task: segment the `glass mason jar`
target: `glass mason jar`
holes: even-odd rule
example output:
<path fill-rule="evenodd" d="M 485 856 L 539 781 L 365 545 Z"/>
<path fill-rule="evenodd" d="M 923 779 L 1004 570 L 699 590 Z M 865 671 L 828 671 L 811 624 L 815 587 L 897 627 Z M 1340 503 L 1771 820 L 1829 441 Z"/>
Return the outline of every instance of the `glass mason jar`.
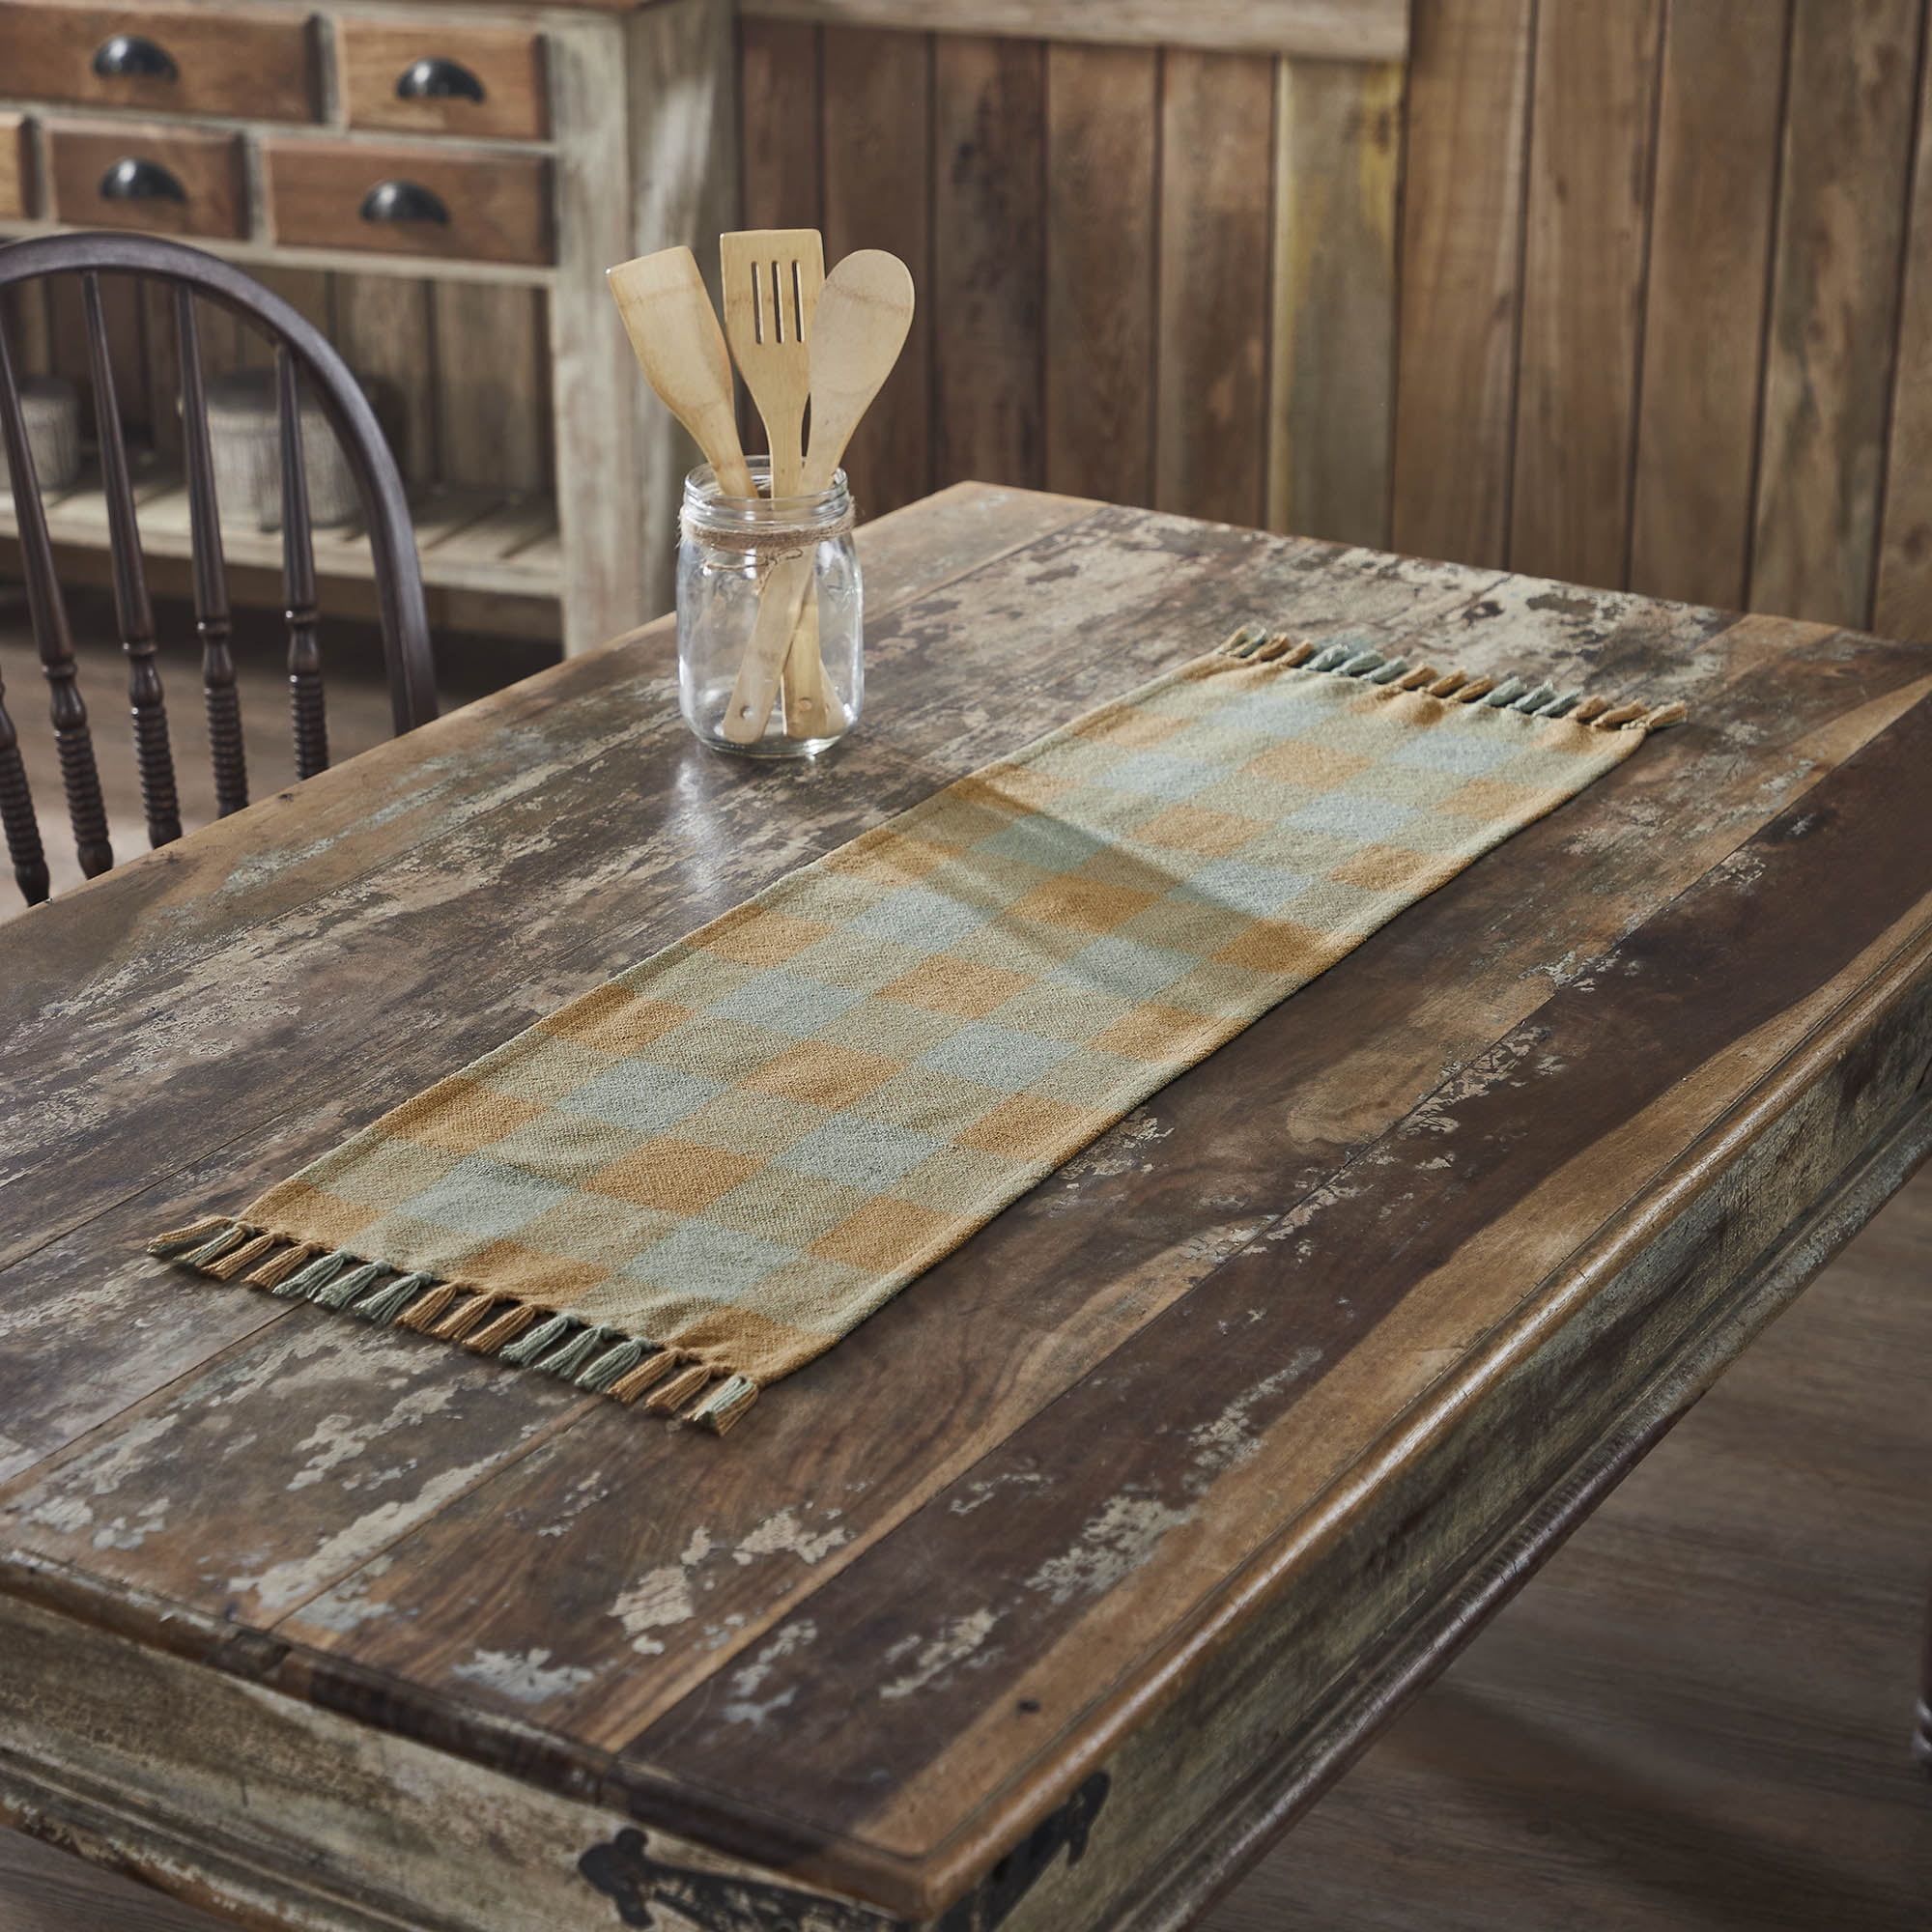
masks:
<path fill-rule="evenodd" d="M 681 709 L 693 733 L 717 750 L 756 756 L 791 757 L 814 754 L 837 741 L 858 719 L 863 701 L 862 582 L 852 536 L 853 509 L 842 470 L 821 495 L 783 498 L 724 497 L 709 465 L 692 471 L 685 481 L 677 582 L 677 636 Z M 760 489 L 769 482 L 769 462 L 760 457 L 748 466 Z"/>

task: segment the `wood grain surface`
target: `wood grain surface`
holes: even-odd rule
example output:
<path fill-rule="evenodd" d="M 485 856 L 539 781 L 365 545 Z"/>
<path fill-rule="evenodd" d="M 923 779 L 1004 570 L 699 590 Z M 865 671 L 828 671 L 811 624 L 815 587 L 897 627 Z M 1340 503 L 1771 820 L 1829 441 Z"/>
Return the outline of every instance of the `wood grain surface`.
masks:
<path fill-rule="evenodd" d="M 929 402 L 932 375 L 932 196 L 929 169 L 933 54 L 924 39 L 900 33 L 857 30 L 826 38 L 824 49 L 824 232 L 828 263 L 861 247 L 882 247 L 905 260 L 913 275 L 919 303 L 898 362 L 849 443 L 844 465 L 864 515 L 881 514 L 914 501 L 932 488 Z"/>
<path fill-rule="evenodd" d="M 189 238 L 239 238 L 248 233 L 249 217 L 242 144 L 238 136 L 167 126 L 54 124 L 46 133 L 51 211 L 60 221 L 80 226 L 139 229 Z M 126 159 L 148 162 L 170 175 L 181 190 L 180 198 L 111 199 L 103 190 L 106 178 Z M 61 340 L 72 345 L 77 339 L 63 330 Z"/>
<path fill-rule="evenodd" d="M 359 143 L 270 140 L 262 143 L 265 194 L 274 235 L 287 245 L 399 253 L 477 262 L 546 264 L 554 257 L 550 196 L 551 163 L 538 156 L 506 153 L 465 152 L 451 144 L 378 147 Z M 394 221 L 366 219 L 361 213 L 366 198 L 379 183 L 407 182 L 438 197 L 447 219 Z"/>
<path fill-rule="evenodd" d="M 1404 0 L 744 0 L 748 15 L 861 26 L 985 34 L 1026 34 L 1065 41 L 1184 46 L 1295 55 L 1345 61 L 1399 59 L 1406 46 L 1408 24 Z"/>
<path fill-rule="evenodd" d="M 1156 354 L 1157 159 L 1151 134 L 1158 110 L 1161 61 L 1151 50 L 1060 45 L 1049 48 L 1047 74 L 1045 383 L 1045 475 L 1050 489 L 1135 505 L 1151 502 Z"/>
<path fill-rule="evenodd" d="M 1280 63 L 1276 76 L 1272 317 L 1266 526 L 1276 529 L 1377 547 L 1389 542 L 1391 448 L 1394 425 L 1396 233 L 1404 74 L 1401 67 Z"/>
<path fill-rule="evenodd" d="M 1898 1743 L 1922 1618 L 1923 1541 L 1914 1476 L 1932 1453 L 1932 1417 L 1907 1397 L 1932 1338 L 1932 1306 L 1919 1292 L 1932 1226 L 1932 1173 L 1921 1172 L 1629 1480 L 1483 1636 L 1391 1728 L 1340 1785 L 1210 1910 L 1203 1932 L 1546 1932 L 1559 1924 L 1655 1932 L 1748 1918 L 1753 1932 L 1842 1932 L 1852 1909 L 1862 1932 L 1918 1932 L 1932 1877 L 1932 1809 Z M 0 1833 L 0 1927 L 6 1932 L 213 1932 L 221 1921 L 17 1833 Z"/>
<path fill-rule="evenodd" d="M 1250 526 L 1264 521 L 1269 258 L 1274 100 L 1273 71 L 1268 62 L 1242 55 L 1175 51 L 1165 62 L 1161 99 L 1162 194 L 1160 207 L 1158 317 L 1163 347 L 1157 384 L 1155 500 L 1161 507 Z"/>
<path fill-rule="evenodd" d="M 937 252 L 923 308 L 961 327 L 919 384 L 901 383 L 875 417 L 934 485 L 968 478 L 1051 487 L 1614 587 L 1925 636 L 1932 619 L 1927 356 L 1925 0 L 1413 0 L 1402 56 L 1215 40 L 1216 6 L 930 6 L 923 0 L 761 0 L 744 23 L 746 99 L 754 127 L 786 128 L 785 220 L 921 248 L 928 184 Z M 803 111 L 775 120 L 761 106 L 777 84 Z M 1095 26 L 1126 12 L 1147 29 L 1129 38 Z M 1151 487 L 1143 487 L 1143 417 L 1151 397 Z M 1158 288 L 1148 316 L 1148 220 Z M 793 48 L 776 84 L 772 49 Z"/>
<path fill-rule="evenodd" d="M 1417 10 L 1417 40 L 1407 86 L 1392 541 L 1403 552 L 1500 567 L 1508 556 L 1521 268 L 1522 222 L 1534 0 L 1433 0 Z"/>
<path fill-rule="evenodd" d="M 1766 288 L 1774 227 L 1778 138 L 1787 81 L 1786 8 L 1746 11 L 1729 0 L 1682 0 L 1668 10 L 1662 52 L 1655 189 L 1643 326 L 1641 399 L 1634 496 L 1631 578 L 1660 595 L 1732 608 L 1746 605 L 1764 330 L 1760 301 L 1740 297 Z M 1713 116 L 1710 102 L 1721 94 L 1726 111 Z"/>
<path fill-rule="evenodd" d="M 309 24 L 297 10 L 241 6 L 219 8 L 108 8 L 49 4 L 49 0 L 0 0 L 0 46 L 6 49 L 5 92 L 11 97 L 92 106 L 232 116 L 297 123 L 318 118 L 315 44 Z M 99 74 L 92 66 L 98 49 L 121 35 L 141 37 L 160 47 L 175 67 L 173 75 Z"/>
<path fill-rule="evenodd" d="M 30 212 L 33 197 L 32 163 L 27 123 L 22 115 L 0 115 L 0 218 L 20 218 Z"/>
<path fill-rule="evenodd" d="M 1892 375 L 1889 348 L 1896 328 L 1917 80 L 1925 10 L 1918 0 L 1795 0 L 1791 63 L 1796 77 L 1784 135 L 1776 277 L 1771 301 L 1751 602 L 1825 621 L 1859 625 L 1868 618 L 1878 536 L 1880 485 Z M 1906 369 L 1907 395 L 1923 385 L 1923 370 Z"/>
<path fill-rule="evenodd" d="M 119 870 L 7 929 L 5 1071 L 18 1103 L 0 1127 L 0 1411 L 7 1415 L 0 1604 L 99 1624 L 131 1644 L 359 1728 L 438 1747 L 474 1773 L 623 1810 L 652 1832 L 913 1922 L 1000 1900 L 1013 1932 L 1122 1922 L 1151 1869 L 1256 1779 L 1253 1818 L 1279 1815 L 1272 1765 L 1320 1767 L 1377 1719 L 1390 1651 L 1486 1589 L 1483 1569 L 1623 1427 L 1661 1428 L 1875 1204 L 1913 1147 L 1932 1043 L 1932 873 L 1918 831 L 1932 798 L 1932 656 L 1903 643 L 1019 493 L 964 488 L 867 527 L 869 727 L 820 770 L 756 771 L 703 754 L 678 725 L 661 630 L 572 662 Z M 325 1321 L 254 1294 L 189 1291 L 139 1255 L 152 1228 L 245 1195 L 477 1051 L 795 865 L 1253 615 L 1300 633 L 1690 703 L 1693 721 L 1426 900 L 1122 1123 L 808 1371 L 724 1447 L 409 1337 Z M 1023 1898 L 1008 1855 L 1040 1833 Z"/>
<path fill-rule="evenodd" d="M 1625 582 L 1653 146 L 1655 88 L 1663 0 L 1602 0 L 1588 8 L 1557 7 L 1540 13 L 1536 47 L 1510 556 L 1512 566 L 1604 585 Z"/>
<path fill-rule="evenodd" d="M 401 23 L 349 16 L 338 22 L 338 63 L 344 120 L 352 127 L 509 139 L 541 139 L 550 131 L 543 43 L 541 36 L 526 28 L 490 27 L 468 22 L 444 28 L 433 17 Z M 462 93 L 411 98 L 399 94 L 399 81 L 425 58 L 454 61 L 477 84 L 480 99 Z"/>
<path fill-rule="evenodd" d="M 935 472 L 949 480 L 971 477 L 1037 487 L 1043 480 L 1042 409 L 1044 272 L 1042 186 L 1045 150 L 1045 49 L 1036 42 L 945 36 L 934 49 L 932 275 L 925 305 L 935 317 L 932 348 L 936 399 L 933 428 Z"/>

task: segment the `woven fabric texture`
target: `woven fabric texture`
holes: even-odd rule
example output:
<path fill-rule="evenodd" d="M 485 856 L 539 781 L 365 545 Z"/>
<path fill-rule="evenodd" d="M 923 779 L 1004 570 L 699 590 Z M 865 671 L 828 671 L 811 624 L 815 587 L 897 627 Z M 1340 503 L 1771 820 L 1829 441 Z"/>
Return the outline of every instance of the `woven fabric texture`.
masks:
<path fill-rule="evenodd" d="M 1339 646 L 1321 653 L 1254 630 L 958 782 L 686 937 L 409 1101 L 242 1210 L 161 1236 L 154 1250 L 206 1273 L 418 1330 L 719 1429 L 730 1425 L 763 1386 L 807 1364 L 1140 1101 L 1337 960 L 1389 919 L 1627 757 L 1667 714 L 1492 680 L 1471 681 Z"/>

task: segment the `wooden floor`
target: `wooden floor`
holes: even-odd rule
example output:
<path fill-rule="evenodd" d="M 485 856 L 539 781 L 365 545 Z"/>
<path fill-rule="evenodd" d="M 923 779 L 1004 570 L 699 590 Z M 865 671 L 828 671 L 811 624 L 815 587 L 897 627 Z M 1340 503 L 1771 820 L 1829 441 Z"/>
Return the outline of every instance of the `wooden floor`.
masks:
<path fill-rule="evenodd" d="M 1318 1809 L 1215 1909 L 1203 1932 L 1920 1932 L 1932 1922 L 1932 1783 L 1912 1768 L 1905 1746 L 1932 1528 L 1932 1404 L 1925 1401 L 1925 1364 L 1932 1359 L 1932 1168 L 1882 1215 Z M 21 1838 L 0 1832 L 0 1932 L 217 1932 L 216 1922 Z"/>

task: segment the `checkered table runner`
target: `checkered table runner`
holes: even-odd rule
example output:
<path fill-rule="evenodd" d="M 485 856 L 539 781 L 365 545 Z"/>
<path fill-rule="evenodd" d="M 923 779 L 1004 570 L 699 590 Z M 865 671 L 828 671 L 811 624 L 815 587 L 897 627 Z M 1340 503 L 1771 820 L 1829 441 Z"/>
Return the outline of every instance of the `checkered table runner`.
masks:
<path fill-rule="evenodd" d="M 723 1431 L 770 1384 L 811 1360 L 1125 1113 L 1475 859 L 1581 789 L 1683 713 L 1450 673 L 1339 643 L 1321 651 L 1248 628 L 1226 644 L 959 781 L 679 941 L 394 1110 L 242 1210 L 163 1235 L 151 1251 L 208 1275 L 417 1332 Z"/>

